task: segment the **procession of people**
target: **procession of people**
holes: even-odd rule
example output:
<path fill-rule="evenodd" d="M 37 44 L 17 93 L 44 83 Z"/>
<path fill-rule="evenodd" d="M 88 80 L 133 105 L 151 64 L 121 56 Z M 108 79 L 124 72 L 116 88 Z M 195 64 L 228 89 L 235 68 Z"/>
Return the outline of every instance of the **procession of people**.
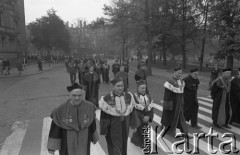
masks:
<path fill-rule="evenodd" d="M 51 117 L 53 121 L 51 126 L 48 143 L 48 149 L 51 154 L 56 150 L 61 150 L 59 155 L 71 155 L 75 154 L 90 155 L 90 143 L 96 144 L 100 135 L 105 137 L 108 153 L 110 155 L 127 155 L 128 139 L 130 129 L 134 130 L 131 139 L 131 143 L 142 149 L 144 148 L 144 136 L 143 129 L 152 123 L 154 116 L 153 100 L 150 93 L 147 80 L 148 75 L 147 73 L 146 62 L 142 61 L 138 64 L 137 70 L 134 75 L 135 83 L 129 83 L 129 66 L 126 60 L 121 65 L 117 59 L 112 66 L 113 77 L 110 81 L 109 75 L 110 67 L 107 60 L 104 59 L 100 60 L 72 58 L 72 59 L 65 61 L 66 68 L 70 76 L 70 81 L 71 85 L 66 88 L 70 94 L 70 99 L 52 111 Z M 162 130 L 167 130 L 167 134 L 172 137 L 175 137 L 178 129 L 189 138 L 193 138 L 193 136 L 189 131 L 188 123 L 192 128 L 201 129 L 201 127 L 198 123 L 198 111 L 199 107 L 197 94 L 200 83 L 199 76 L 199 72 L 197 68 L 192 68 L 187 76 L 182 78 L 182 67 L 174 67 L 172 76 L 163 84 L 164 91 L 163 98 L 163 109 L 161 122 L 158 122 Z M 240 74 L 232 79 L 231 73 L 231 69 L 223 69 L 220 76 L 220 71 L 217 67 L 212 71 L 212 75 L 209 84 L 210 93 L 213 100 L 212 115 L 213 127 L 220 128 L 231 128 L 228 124 L 235 123 L 240 124 L 239 106 L 240 82 Z M 101 84 L 109 84 L 109 81 L 113 88 L 105 96 L 99 96 L 99 91 Z M 95 110 L 100 110 L 100 133 L 97 133 L 96 126 L 95 115 Z M 135 86 L 136 92 L 128 92 L 129 85 Z M 79 80 L 76 83 L 77 75 Z"/>

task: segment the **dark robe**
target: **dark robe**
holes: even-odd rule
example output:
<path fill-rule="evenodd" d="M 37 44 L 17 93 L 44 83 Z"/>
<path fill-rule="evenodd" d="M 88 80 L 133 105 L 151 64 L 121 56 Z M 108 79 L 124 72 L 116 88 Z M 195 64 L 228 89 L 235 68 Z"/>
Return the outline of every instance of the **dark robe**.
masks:
<path fill-rule="evenodd" d="M 138 70 L 137 70 L 134 77 L 136 81 L 143 80 L 147 80 L 147 71 L 140 69 Z"/>
<path fill-rule="evenodd" d="M 197 97 L 197 92 L 199 83 L 200 83 L 198 79 L 193 79 L 191 75 L 190 75 L 183 79 L 185 83 L 184 92 L 184 116 L 187 122 L 191 120 L 191 124 L 192 126 L 196 126 L 197 125 L 198 111 L 199 107 Z"/>
<path fill-rule="evenodd" d="M 93 103 L 98 107 L 98 95 L 100 80 L 99 75 L 95 72 L 92 73 L 92 74 L 89 72 L 85 74 L 84 79 L 84 85 L 86 89 L 86 91 L 85 100 L 89 101 Z"/>
<path fill-rule="evenodd" d="M 135 93 L 134 95 L 133 93 L 135 104 L 135 108 L 134 110 L 136 111 L 139 118 L 141 122 L 141 124 L 137 129 L 137 131 L 133 133 L 131 140 L 131 142 L 137 146 L 141 147 L 142 149 L 144 146 L 144 137 L 143 133 L 144 128 L 148 127 L 150 121 L 150 123 L 151 123 L 153 119 L 153 109 L 151 104 L 152 102 L 151 98 L 148 94 L 144 95 L 140 95 L 139 93 Z M 143 122 L 143 120 L 145 116 L 149 116 L 149 122 Z"/>
<path fill-rule="evenodd" d="M 103 65 L 102 70 L 102 74 L 103 82 L 104 82 L 108 83 L 109 81 L 109 74 L 110 66 L 108 65 Z"/>
<path fill-rule="evenodd" d="M 140 125 L 140 121 L 133 110 L 134 104 L 134 99 L 133 99 L 131 94 L 129 93 L 124 93 L 120 96 L 115 95 L 112 91 L 111 93 L 104 96 L 100 99 L 99 104 L 100 109 L 101 107 L 100 126 L 100 134 L 105 136 L 107 144 L 108 150 L 108 154 L 111 155 L 127 155 L 127 144 L 130 125 L 133 129 L 134 128 L 138 127 Z"/>
<path fill-rule="evenodd" d="M 164 87 L 165 87 L 164 96 L 163 109 L 161 123 L 164 128 L 165 126 L 165 129 L 169 128 L 168 132 L 166 133 L 172 136 L 175 136 L 176 132 L 176 128 L 179 128 L 182 133 L 188 133 L 188 131 L 186 123 L 183 112 L 183 95 L 184 85 L 185 85 L 183 80 L 178 80 L 174 77 L 172 77 L 169 81 L 165 82 Z"/>
<path fill-rule="evenodd" d="M 119 78 L 123 79 L 124 85 L 124 91 L 126 92 L 128 88 L 128 73 L 127 73 L 124 71 L 119 71 L 115 76 L 117 78 Z"/>
<path fill-rule="evenodd" d="M 80 105 L 76 106 L 72 105 L 69 99 L 67 102 L 61 105 L 57 108 L 53 110 L 52 115 L 51 113 L 52 122 L 49 134 L 47 148 L 52 151 L 59 150 L 59 155 L 75 155 L 79 154 L 84 155 L 90 155 L 90 142 L 96 142 L 97 131 L 96 130 L 95 113 L 96 107 L 91 103 L 87 101 L 83 101 Z"/>
<path fill-rule="evenodd" d="M 118 64 L 114 63 L 112 66 L 112 71 L 115 77 L 116 73 L 118 73 L 120 70 L 120 64 Z"/>
<path fill-rule="evenodd" d="M 219 68 L 215 68 L 213 69 L 212 69 L 209 83 L 209 88 L 211 88 L 212 84 L 213 81 L 218 78 L 220 71 L 220 69 Z"/>
<path fill-rule="evenodd" d="M 221 76 L 215 80 L 212 85 L 211 90 L 211 96 L 213 100 L 212 115 L 213 122 L 214 124 L 223 125 L 227 125 L 229 122 L 231 118 L 231 114 L 230 99 L 230 92 L 231 84 L 230 80 L 226 81 Z"/>
<path fill-rule="evenodd" d="M 124 71 L 127 73 L 129 73 L 129 65 L 128 64 L 124 64 Z"/>
<path fill-rule="evenodd" d="M 234 78 L 231 82 L 230 98 L 232 113 L 232 117 L 230 121 L 230 122 L 234 122 L 240 124 L 240 76 L 238 76 Z"/>
<path fill-rule="evenodd" d="M 85 73 L 87 72 L 86 67 L 86 66 L 83 62 L 82 64 L 78 64 L 78 74 L 79 84 L 81 84 L 82 86 L 84 79 Z"/>

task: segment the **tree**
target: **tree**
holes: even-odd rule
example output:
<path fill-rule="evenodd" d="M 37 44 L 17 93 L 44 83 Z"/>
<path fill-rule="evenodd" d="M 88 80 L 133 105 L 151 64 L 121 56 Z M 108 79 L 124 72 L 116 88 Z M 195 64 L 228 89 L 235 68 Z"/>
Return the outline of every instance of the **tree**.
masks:
<path fill-rule="evenodd" d="M 51 50 L 55 49 L 56 50 L 61 50 L 65 52 L 69 52 L 70 36 L 69 32 L 65 26 L 63 20 L 58 16 L 57 15 L 55 9 L 51 9 L 47 11 L 47 15 L 40 18 L 33 22 L 29 23 L 28 28 L 30 31 L 32 37 L 31 40 L 32 44 L 38 49 L 41 50 L 45 50 L 48 52 L 48 56 L 50 54 Z"/>
<path fill-rule="evenodd" d="M 215 1 L 215 5 L 211 8 L 211 14 L 210 21 L 212 34 L 217 38 L 219 39 L 220 47 L 217 52 L 216 54 L 216 58 L 218 58 L 222 59 L 227 58 L 227 63 L 226 67 L 231 68 L 233 68 L 233 60 L 234 56 L 239 58 L 240 50 L 240 33 L 239 29 L 240 23 L 240 1 L 238 0 L 217 0 L 219 1 Z"/>

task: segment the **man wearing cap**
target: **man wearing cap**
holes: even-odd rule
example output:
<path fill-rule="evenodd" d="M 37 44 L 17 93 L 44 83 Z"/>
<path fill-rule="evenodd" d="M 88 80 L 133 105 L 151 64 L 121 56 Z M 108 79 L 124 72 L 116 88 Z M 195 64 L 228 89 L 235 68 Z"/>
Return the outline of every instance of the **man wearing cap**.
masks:
<path fill-rule="evenodd" d="M 186 77 L 182 80 L 185 82 L 184 93 L 183 92 L 184 98 L 184 104 L 183 106 L 184 116 L 187 122 L 191 121 L 191 126 L 194 128 L 200 129 L 202 127 L 198 126 L 197 120 L 198 118 L 198 109 L 199 107 L 197 98 L 197 94 L 198 86 L 200 82 L 199 83 L 198 75 L 199 73 L 197 68 L 195 68 L 190 70 L 191 74 Z"/>
<path fill-rule="evenodd" d="M 111 82 L 113 87 L 113 90 L 108 94 L 102 97 L 101 98 L 99 102 L 99 106 L 101 110 L 100 123 L 100 134 L 105 136 L 107 144 L 108 150 L 108 154 L 111 155 L 127 155 L 127 144 L 130 125 L 133 129 L 134 128 L 138 127 L 140 124 L 140 122 L 133 111 L 134 105 L 134 100 L 131 94 L 127 92 L 124 92 L 124 85 L 123 80 L 118 78 L 114 78 Z"/>
<path fill-rule="evenodd" d="M 230 99 L 232 111 L 232 117 L 230 121 L 230 123 L 235 123 L 240 124 L 240 67 L 238 70 L 238 75 L 235 77 L 234 78 L 231 82 Z"/>
<path fill-rule="evenodd" d="M 231 112 L 232 112 L 230 104 L 230 97 L 231 79 L 231 69 L 224 69 L 221 76 L 215 80 L 213 82 L 211 89 L 211 96 L 213 100 L 212 115 L 213 122 L 213 126 L 218 127 L 218 128 L 222 126 L 227 127 L 225 128 L 230 128 L 232 127 L 228 126 L 229 122 L 231 119 Z"/>
<path fill-rule="evenodd" d="M 153 118 L 153 113 L 152 102 L 153 102 L 150 96 L 151 95 L 146 92 L 146 81 L 142 80 L 138 81 L 137 82 L 137 92 L 133 94 L 134 99 L 135 103 L 135 110 L 141 122 L 141 124 L 137 129 L 137 131 L 133 133 L 133 135 L 131 139 L 131 142 L 137 146 L 141 147 L 142 148 L 146 148 L 146 146 L 144 146 L 144 128 L 148 128 L 149 123 L 152 122 Z"/>
<path fill-rule="evenodd" d="M 214 80 L 218 78 L 220 71 L 218 64 L 215 64 L 214 69 L 212 69 L 209 83 L 209 91 L 211 89 L 212 83 Z"/>
<path fill-rule="evenodd" d="M 115 62 L 112 66 L 112 71 L 115 77 L 116 73 L 118 73 L 120 70 L 120 63 L 119 65 L 118 60 L 115 60 Z"/>
<path fill-rule="evenodd" d="M 183 95 L 185 84 L 183 80 L 181 79 L 182 73 L 182 69 L 179 67 L 175 68 L 174 69 L 173 77 L 169 80 L 164 83 L 165 90 L 164 93 L 163 110 L 161 122 L 163 129 L 167 131 L 166 135 L 167 134 L 173 137 L 175 137 L 176 133 L 176 128 L 179 128 L 181 132 L 186 134 L 191 138 L 192 136 L 188 134 L 188 130 L 186 122 L 184 117 L 183 110 Z"/>
<path fill-rule="evenodd" d="M 96 129 L 95 114 L 96 106 L 93 104 L 83 99 L 85 93 L 81 86 L 75 83 L 71 86 L 67 87 L 70 94 L 70 98 L 63 104 L 58 107 L 52 111 L 51 115 L 52 121 L 50 130 L 49 135 L 47 147 L 50 154 L 54 154 L 55 150 L 59 150 L 59 155 L 77 155 L 75 154 L 84 155 L 90 155 L 90 141 L 94 144 L 98 141 L 98 134 Z"/>

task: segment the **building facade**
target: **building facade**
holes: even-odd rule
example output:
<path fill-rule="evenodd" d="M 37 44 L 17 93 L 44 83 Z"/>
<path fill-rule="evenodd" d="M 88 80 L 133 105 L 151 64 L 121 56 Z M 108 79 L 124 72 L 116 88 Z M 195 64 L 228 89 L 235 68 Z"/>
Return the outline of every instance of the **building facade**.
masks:
<path fill-rule="evenodd" d="M 26 54 L 26 34 L 25 21 L 24 0 L 0 0 L 0 58 L 4 58 L 5 57 L 11 59 L 13 59 L 17 57 L 22 56 Z"/>

